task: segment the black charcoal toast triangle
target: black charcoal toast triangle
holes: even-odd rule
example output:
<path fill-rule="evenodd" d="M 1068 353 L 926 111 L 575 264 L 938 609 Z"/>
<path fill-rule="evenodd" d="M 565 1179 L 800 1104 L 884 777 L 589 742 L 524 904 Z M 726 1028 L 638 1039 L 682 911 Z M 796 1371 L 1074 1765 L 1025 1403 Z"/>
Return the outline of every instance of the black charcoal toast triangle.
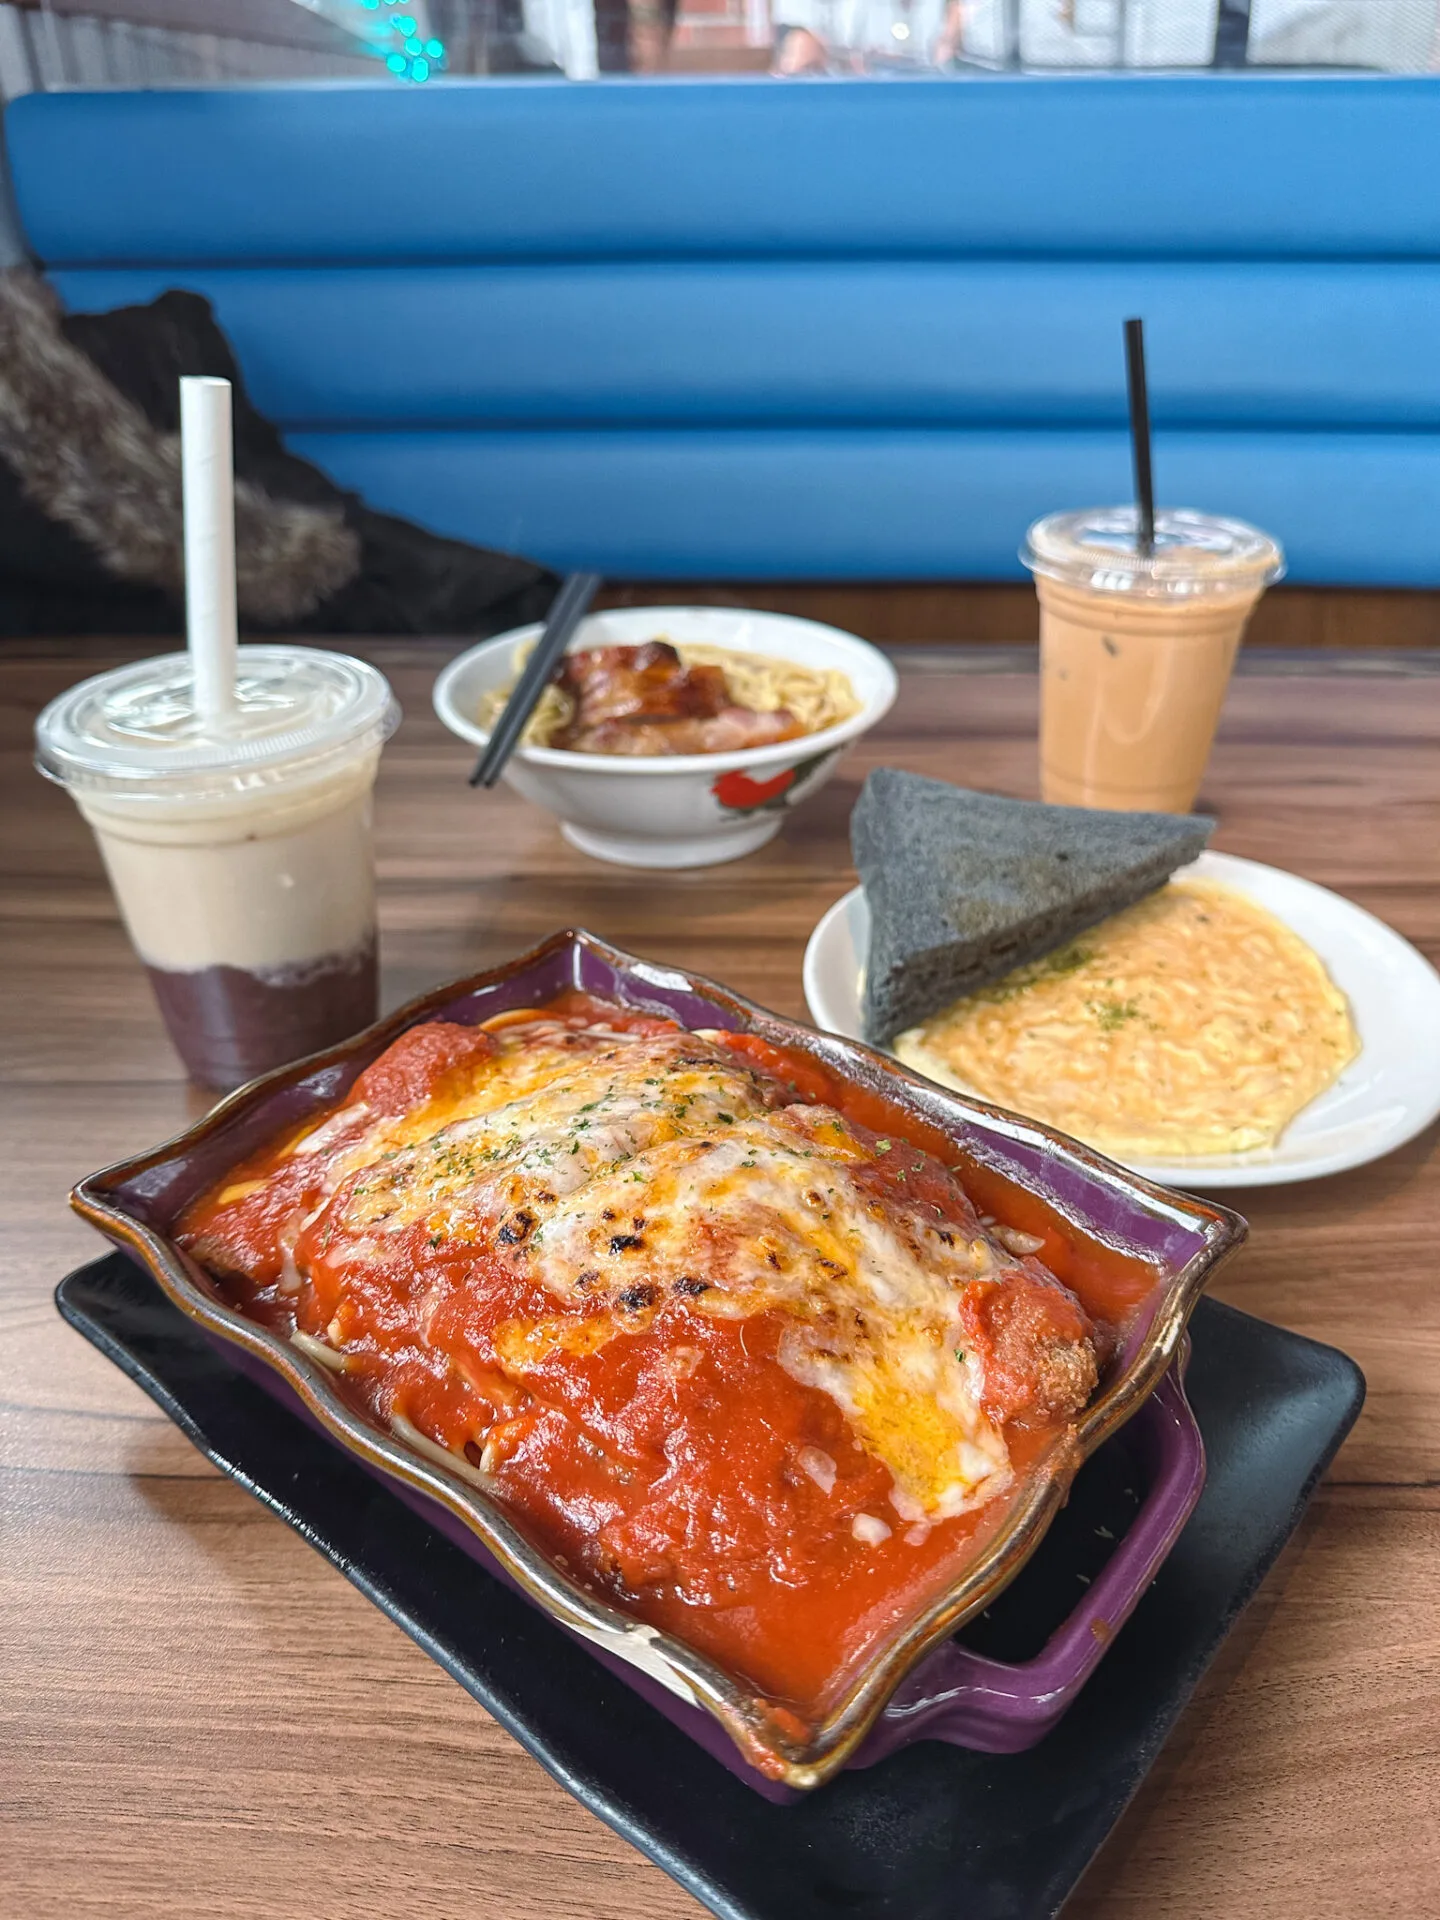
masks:
<path fill-rule="evenodd" d="M 865 1037 L 881 1045 L 963 996 L 1064 945 L 1074 936 L 1155 890 L 1202 851 L 1216 823 L 1207 817 L 1095 810 L 1022 801 L 976 792 L 898 770 L 883 767 L 869 774 L 851 819 L 852 847 L 871 913 L 871 936 L 864 991 Z"/>

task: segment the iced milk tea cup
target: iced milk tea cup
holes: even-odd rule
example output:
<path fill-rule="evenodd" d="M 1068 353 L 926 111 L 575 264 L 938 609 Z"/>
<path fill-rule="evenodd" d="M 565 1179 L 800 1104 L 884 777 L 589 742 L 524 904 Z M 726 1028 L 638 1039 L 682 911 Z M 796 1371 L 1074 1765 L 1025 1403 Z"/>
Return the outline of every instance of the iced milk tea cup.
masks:
<path fill-rule="evenodd" d="M 1040 605 L 1041 663 L 1041 791 L 1046 801 L 1102 808 L 1189 812 L 1197 796 L 1244 626 L 1266 586 L 1283 573 L 1283 555 L 1277 542 L 1247 523 L 1186 510 L 1157 513 L 1153 549 L 1142 550 L 1134 506 L 1052 514 L 1032 525 L 1020 557 L 1033 573 Z"/>

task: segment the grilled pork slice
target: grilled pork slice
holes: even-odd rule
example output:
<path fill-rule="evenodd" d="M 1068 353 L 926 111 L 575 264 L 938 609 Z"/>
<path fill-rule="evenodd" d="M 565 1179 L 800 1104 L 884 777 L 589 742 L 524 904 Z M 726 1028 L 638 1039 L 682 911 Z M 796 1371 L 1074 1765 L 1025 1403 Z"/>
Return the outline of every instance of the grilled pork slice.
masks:
<path fill-rule="evenodd" d="M 795 716 L 784 710 L 763 714 L 733 703 L 721 668 L 714 666 L 686 666 L 673 646 L 657 640 L 643 645 L 599 648 L 567 656 L 557 682 L 575 703 L 574 718 L 551 740 L 553 746 L 572 751 L 638 756 L 720 752 L 774 743 L 796 737 L 803 731 Z"/>

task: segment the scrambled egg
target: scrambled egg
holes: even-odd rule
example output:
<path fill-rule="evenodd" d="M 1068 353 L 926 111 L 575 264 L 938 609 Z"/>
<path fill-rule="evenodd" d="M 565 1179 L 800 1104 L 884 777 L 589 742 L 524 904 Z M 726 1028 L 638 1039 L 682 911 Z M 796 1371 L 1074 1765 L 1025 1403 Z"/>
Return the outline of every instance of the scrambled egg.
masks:
<path fill-rule="evenodd" d="M 1361 1048 L 1348 1005 L 1316 954 L 1289 928 L 1246 898 L 1211 882 L 1174 882 L 1079 937 L 1077 941 L 936 1014 L 895 1041 L 898 1058 L 932 1078 L 1033 1117 L 1121 1158 L 1208 1156 L 1273 1146 L 1296 1115 L 1335 1081 Z"/>

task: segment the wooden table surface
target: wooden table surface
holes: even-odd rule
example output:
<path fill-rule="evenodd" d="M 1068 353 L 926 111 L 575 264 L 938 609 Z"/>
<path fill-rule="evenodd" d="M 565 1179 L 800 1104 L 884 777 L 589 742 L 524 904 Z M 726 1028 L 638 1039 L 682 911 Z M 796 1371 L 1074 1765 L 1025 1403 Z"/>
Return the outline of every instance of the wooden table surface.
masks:
<path fill-rule="evenodd" d="M 12 1916 L 392 1916 L 416 1920 L 680 1920 L 700 1907 L 569 1797 L 424 1655 L 293 1534 L 203 1461 L 145 1397 L 57 1319 L 49 1295 L 63 1272 L 102 1250 L 64 1203 L 76 1176 L 174 1132 L 203 1103 L 184 1083 L 122 932 L 89 837 L 66 796 L 30 770 L 30 727 L 40 704 L 77 677 L 142 650 L 35 642 L 0 656 L 0 1159 L 5 1237 L 0 1286 L 0 1911 Z M 1354 1354 L 1370 1380 L 1367 1408 L 1301 1530 L 1173 1736 L 1155 1772 L 1067 1909 L 1070 1915 L 1347 1920 L 1440 1913 L 1440 1626 L 1440 1164 L 1433 1130 L 1379 1165 L 1326 1182 L 1243 1195 L 1253 1239 L 1216 1286 L 1223 1298 Z M 802 1014 L 802 945 L 818 914 L 851 883 L 845 822 L 864 771 L 881 761 L 1022 796 L 1033 791 L 1036 688 L 1029 656 L 904 654 L 898 708 L 767 851 L 708 873 L 654 876 L 589 863 L 508 791 L 480 800 L 463 785 L 468 753 L 432 720 L 427 687 L 450 645 L 362 648 L 390 673 L 409 716 L 385 756 L 377 810 L 386 1004 L 509 955 L 561 925 L 581 923 L 643 954 L 708 972 L 787 1014 Z M 1223 849 L 1288 867 L 1360 901 L 1440 960 L 1440 659 L 1250 659 L 1234 688 L 1206 792 Z"/>

